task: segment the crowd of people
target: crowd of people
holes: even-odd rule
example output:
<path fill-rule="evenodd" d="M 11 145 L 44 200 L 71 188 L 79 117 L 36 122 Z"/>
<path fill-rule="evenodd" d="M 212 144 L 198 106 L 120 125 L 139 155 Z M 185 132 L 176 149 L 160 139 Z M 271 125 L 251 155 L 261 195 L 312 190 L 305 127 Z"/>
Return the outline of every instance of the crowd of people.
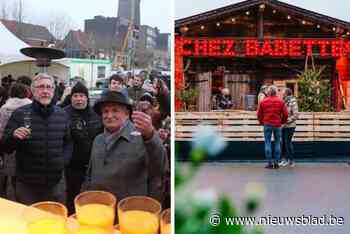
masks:
<path fill-rule="evenodd" d="M 80 81 L 72 87 L 66 87 L 48 74 L 40 73 L 31 78 L 25 77 L 3 80 L 0 94 L 0 196 L 26 204 L 49 200 L 62 202 L 67 205 L 70 213 L 74 212 L 74 199 L 80 192 L 88 190 L 104 190 L 112 193 L 120 200 L 126 197 L 136 195 L 145 195 L 158 199 L 165 209 L 170 206 L 170 92 L 165 82 L 159 77 L 152 77 L 144 82 L 143 77 L 135 76 L 128 84 L 120 75 L 112 75 L 109 79 L 109 86 L 93 104 L 89 103 L 89 89 Z M 14 196 L 9 196 L 9 190 L 13 191 Z"/>
<path fill-rule="evenodd" d="M 265 168 L 272 169 L 277 169 L 281 166 L 288 166 L 295 167 L 294 155 L 294 151 L 292 139 L 296 128 L 296 122 L 298 118 L 298 106 L 296 98 L 293 95 L 291 89 L 285 88 L 283 95 L 283 99 L 279 98 L 277 94 L 279 89 L 275 85 L 270 86 L 262 86 L 259 96 L 258 110 L 257 113 L 259 123 L 264 127 L 265 156 L 268 162 Z M 281 160 L 281 149 L 283 146 L 285 153 L 285 158 Z M 273 134 L 274 138 L 274 150 L 272 149 L 271 139 Z M 274 152 L 274 158 L 273 160 L 272 153 Z"/>

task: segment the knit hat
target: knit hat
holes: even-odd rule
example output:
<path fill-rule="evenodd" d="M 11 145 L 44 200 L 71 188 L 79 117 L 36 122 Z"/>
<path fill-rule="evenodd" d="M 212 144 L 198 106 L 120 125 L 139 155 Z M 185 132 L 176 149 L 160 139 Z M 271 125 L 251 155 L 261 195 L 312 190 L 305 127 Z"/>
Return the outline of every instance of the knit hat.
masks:
<path fill-rule="evenodd" d="M 73 95 L 75 93 L 81 93 L 85 94 L 88 99 L 89 95 L 88 90 L 81 82 L 77 82 L 74 87 L 73 87 L 71 91 L 71 95 Z"/>
<path fill-rule="evenodd" d="M 145 93 L 141 96 L 140 101 L 148 101 L 153 107 L 154 103 L 154 98 L 151 94 L 146 92 L 147 93 Z"/>

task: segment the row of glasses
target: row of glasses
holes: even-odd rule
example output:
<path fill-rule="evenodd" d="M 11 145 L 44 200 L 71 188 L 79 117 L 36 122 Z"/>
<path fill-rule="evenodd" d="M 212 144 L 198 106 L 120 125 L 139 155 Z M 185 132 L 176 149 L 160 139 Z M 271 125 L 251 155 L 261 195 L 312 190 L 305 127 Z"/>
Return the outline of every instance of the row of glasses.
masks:
<path fill-rule="evenodd" d="M 76 212 L 73 216 L 77 220 L 78 224 L 70 222 L 69 229 L 66 224 L 67 216 L 67 210 L 65 206 L 59 203 L 53 202 L 42 202 L 34 204 L 31 206 L 55 215 L 51 217 L 39 217 L 31 216 L 30 219 L 37 219 L 28 223 L 28 234 L 48 234 L 46 233 L 59 234 L 116 234 L 114 225 L 116 199 L 114 195 L 110 193 L 102 191 L 88 191 L 80 194 L 74 199 Z M 118 214 L 119 222 L 118 226 L 121 234 L 157 234 L 160 227 L 161 234 L 171 234 L 171 214 L 170 209 L 164 210 L 161 214 L 161 206 L 159 202 L 151 198 L 144 196 L 133 196 L 121 200 L 118 205 Z"/>

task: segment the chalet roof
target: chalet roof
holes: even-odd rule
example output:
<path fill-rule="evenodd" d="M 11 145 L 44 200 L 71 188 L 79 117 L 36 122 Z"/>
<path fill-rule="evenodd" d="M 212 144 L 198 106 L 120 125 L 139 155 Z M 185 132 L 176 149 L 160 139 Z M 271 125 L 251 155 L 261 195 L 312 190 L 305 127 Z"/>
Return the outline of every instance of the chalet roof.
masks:
<path fill-rule="evenodd" d="M 319 22 L 319 23 L 328 24 L 335 26 L 341 27 L 345 29 L 350 30 L 350 23 L 345 21 L 328 16 L 312 11 L 276 0 L 248 0 L 216 9 L 181 19 L 175 20 L 175 28 L 191 24 L 196 24 L 202 21 L 207 21 L 215 18 L 222 15 L 228 15 L 234 12 L 241 11 L 251 7 L 257 6 L 261 4 L 264 4 L 282 12 L 286 12 L 288 14 L 296 16 L 302 16 L 303 18 Z"/>
<path fill-rule="evenodd" d="M 40 40 L 49 42 L 55 40 L 54 36 L 52 35 L 46 27 L 40 25 L 36 25 L 27 23 L 20 23 L 16 21 L 12 20 L 9 20 L 1 19 L 1 21 L 6 27 L 9 30 L 18 37 L 30 44 L 31 39 L 32 40 Z"/>
<path fill-rule="evenodd" d="M 77 43 L 81 49 L 88 49 L 88 43 L 89 39 L 88 34 L 80 30 L 70 30 L 65 39 L 60 43 L 60 47 L 66 47 L 68 42 L 66 41 L 71 41 L 71 40 Z"/>
<path fill-rule="evenodd" d="M 73 36 L 78 42 L 81 47 L 87 48 L 88 46 L 88 34 L 87 34 L 84 32 L 80 30 L 76 31 L 73 31 L 72 29 Z"/>

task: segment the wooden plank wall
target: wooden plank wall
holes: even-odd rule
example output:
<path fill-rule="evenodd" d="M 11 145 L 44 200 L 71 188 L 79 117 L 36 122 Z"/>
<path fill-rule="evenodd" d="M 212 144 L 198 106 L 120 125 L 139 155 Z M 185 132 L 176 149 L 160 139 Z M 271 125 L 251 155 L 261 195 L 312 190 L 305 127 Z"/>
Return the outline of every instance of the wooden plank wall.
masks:
<path fill-rule="evenodd" d="M 263 141 L 263 128 L 259 124 L 256 117 L 256 112 L 252 111 L 215 111 L 211 112 L 180 112 L 176 113 L 175 118 L 176 122 L 175 135 L 176 140 L 192 140 L 192 135 L 198 125 L 209 125 L 214 127 L 224 136 L 226 140 L 233 141 Z M 350 112 L 320 112 L 314 113 L 306 112 L 302 112 L 297 122 L 297 126 L 294 138 L 295 141 L 350 141 Z"/>
<path fill-rule="evenodd" d="M 199 94 L 197 100 L 197 106 L 199 111 L 210 111 L 211 109 L 211 85 L 212 81 L 211 74 L 210 72 L 204 72 L 206 73 L 201 73 L 196 77 L 197 89 L 198 91 L 199 89 Z"/>

